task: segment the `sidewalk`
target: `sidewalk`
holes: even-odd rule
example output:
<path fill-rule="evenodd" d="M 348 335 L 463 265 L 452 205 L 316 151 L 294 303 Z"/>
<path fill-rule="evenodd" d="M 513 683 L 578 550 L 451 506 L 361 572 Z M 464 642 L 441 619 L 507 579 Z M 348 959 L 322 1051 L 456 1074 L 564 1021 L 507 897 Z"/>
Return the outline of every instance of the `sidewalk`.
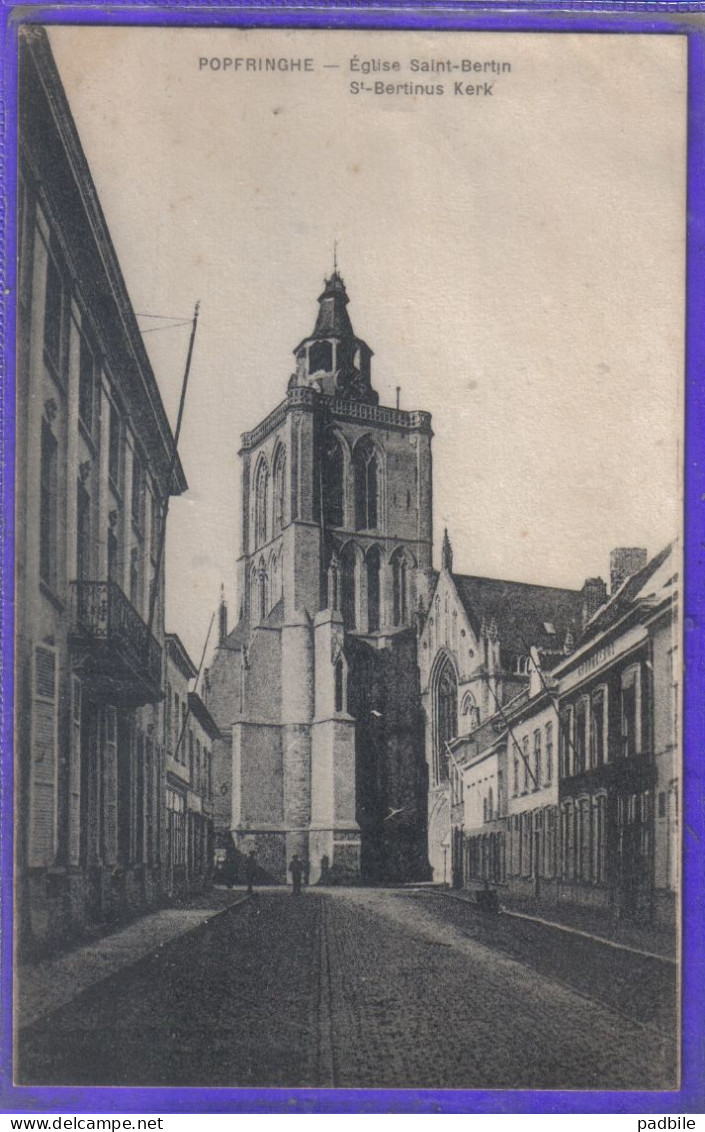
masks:
<path fill-rule="evenodd" d="M 236 890 L 213 889 L 190 900 L 186 904 L 150 912 L 110 934 L 89 943 L 81 944 L 70 950 L 36 962 L 21 965 L 16 968 L 15 1013 L 17 1028 L 27 1026 L 71 1001 L 89 988 L 224 912 L 248 899 L 243 889 Z"/>
<path fill-rule="evenodd" d="M 677 935 L 675 929 L 659 925 L 631 923 L 614 919 L 609 913 L 596 909 L 565 903 L 534 900 L 508 895 L 500 890 L 499 897 L 502 914 L 537 922 L 573 934 L 582 935 L 613 946 L 674 961 L 677 959 Z M 475 904 L 476 889 L 446 890 L 442 894 Z"/>

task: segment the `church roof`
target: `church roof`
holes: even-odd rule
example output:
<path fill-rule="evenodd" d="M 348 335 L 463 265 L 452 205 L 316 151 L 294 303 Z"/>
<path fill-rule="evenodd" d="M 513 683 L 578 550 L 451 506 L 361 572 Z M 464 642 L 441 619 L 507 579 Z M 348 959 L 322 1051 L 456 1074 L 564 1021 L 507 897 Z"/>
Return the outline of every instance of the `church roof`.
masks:
<path fill-rule="evenodd" d="M 312 338 L 345 337 L 354 337 L 354 331 L 346 308 L 349 301 L 342 277 L 335 270 L 331 277 L 325 281 L 324 292 L 318 297 L 319 310 Z"/>
<path fill-rule="evenodd" d="M 568 629 L 575 635 L 579 632 L 582 598 L 580 591 L 481 577 L 452 574 L 456 590 L 475 632 L 479 636 L 483 621 L 487 627 L 494 621 L 502 648 L 521 655 L 528 654 L 531 644 L 549 652 L 561 651 Z"/>
<path fill-rule="evenodd" d="M 236 651 L 240 651 L 247 643 L 249 633 L 246 620 L 242 616 L 238 623 L 228 634 L 218 647 L 225 648 Z"/>

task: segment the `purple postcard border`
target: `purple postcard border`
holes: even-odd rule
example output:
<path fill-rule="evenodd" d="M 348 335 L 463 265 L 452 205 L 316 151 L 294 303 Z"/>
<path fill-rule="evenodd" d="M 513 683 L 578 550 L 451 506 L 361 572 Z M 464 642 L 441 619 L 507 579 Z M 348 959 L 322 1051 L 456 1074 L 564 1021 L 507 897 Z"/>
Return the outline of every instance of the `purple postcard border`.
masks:
<path fill-rule="evenodd" d="M 678 1091 L 654 1092 L 376 1090 L 15 1087 L 12 1082 L 12 906 L 7 897 L 0 906 L 1 956 L 0 1112 L 7 1113 L 495 1113 L 702 1113 L 705 1090 L 703 1023 L 705 1016 L 705 940 L 703 932 L 705 857 L 704 772 L 699 756 L 705 729 L 704 673 L 705 483 L 705 320 L 702 315 L 705 292 L 705 0 L 690 3 L 566 0 L 560 5 L 542 0 L 515 0 L 511 7 L 471 0 L 442 3 L 329 0 L 325 3 L 273 1 L 233 4 L 194 0 L 171 0 L 160 6 L 138 0 L 118 4 L 32 2 L 16 8 L 0 0 L 1 55 L 0 120 L 0 276 L 3 285 L 0 306 L 0 521 L 2 525 L 0 596 L 2 667 L 0 686 L 0 736 L 2 759 L 0 781 L 0 874 L 4 894 L 12 892 L 13 700 L 14 602 L 15 231 L 17 26 L 22 22 L 150 25 L 463 29 L 636 34 L 680 34 L 688 37 L 689 75 L 685 480 L 684 680 L 683 903 L 683 968 L 682 1083 Z"/>

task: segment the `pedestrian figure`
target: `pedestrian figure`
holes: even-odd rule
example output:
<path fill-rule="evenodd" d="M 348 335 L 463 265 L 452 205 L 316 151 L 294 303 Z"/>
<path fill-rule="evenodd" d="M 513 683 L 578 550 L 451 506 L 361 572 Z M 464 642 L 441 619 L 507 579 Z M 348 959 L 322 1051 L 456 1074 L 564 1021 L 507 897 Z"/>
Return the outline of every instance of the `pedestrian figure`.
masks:
<path fill-rule="evenodd" d="M 496 913 L 499 911 L 499 906 L 498 897 L 496 891 L 490 888 L 489 880 L 485 880 L 483 884 L 483 888 L 477 895 L 477 903 L 482 910 L 487 912 Z"/>
<path fill-rule="evenodd" d="M 303 865 L 304 886 L 308 887 L 310 878 L 310 860 L 306 858 Z"/>
<path fill-rule="evenodd" d="M 320 863 L 320 877 L 318 883 L 320 885 L 327 885 L 329 882 L 329 877 L 330 863 L 328 855 L 322 855 Z"/>
<path fill-rule="evenodd" d="M 251 850 L 245 863 L 245 872 L 247 883 L 247 895 L 254 895 L 253 885 L 257 867 L 255 857 L 255 851 Z"/>
<path fill-rule="evenodd" d="M 293 886 L 293 895 L 299 895 L 301 892 L 301 882 L 304 869 L 303 863 L 298 856 L 298 854 L 294 854 L 289 867 L 292 876 Z"/>

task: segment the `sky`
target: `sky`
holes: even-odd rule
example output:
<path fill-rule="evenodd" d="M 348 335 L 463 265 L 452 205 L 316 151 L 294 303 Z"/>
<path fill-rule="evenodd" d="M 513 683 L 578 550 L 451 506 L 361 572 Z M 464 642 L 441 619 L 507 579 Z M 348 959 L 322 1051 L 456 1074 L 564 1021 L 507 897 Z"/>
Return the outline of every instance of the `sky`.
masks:
<path fill-rule="evenodd" d="M 190 328 L 148 315 L 190 320 L 197 299 L 201 307 L 180 450 L 190 490 L 171 504 L 167 545 L 167 623 L 198 662 L 223 583 L 233 621 L 239 605 L 235 566 L 240 547 L 238 440 L 284 398 L 296 344 L 312 330 L 325 274 L 331 274 L 335 240 L 355 332 L 373 348 L 373 382 L 383 404 L 393 405 L 400 385 L 402 408 L 428 410 L 433 416 L 435 558 L 447 526 L 458 572 L 580 588 L 586 576 L 608 576 L 610 549 L 635 544 L 655 553 L 679 531 L 684 351 L 686 54 L 683 37 L 492 33 L 363 32 L 55 27 L 49 30 L 53 50 L 170 421 L 175 423 Z M 312 71 L 248 72 L 216 61 L 264 57 L 312 59 Z M 413 60 L 482 63 L 481 72 L 412 72 Z M 398 62 L 399 71 L 363 75 L 350 61 Z M 395 93 L 352 92 L 358 81 L 395 83 Z M 444 87 L 443 94 L 406 93 L 409 82 Z M 467 83 L 491 85 L 490 93 L 466 94 Z"/>

